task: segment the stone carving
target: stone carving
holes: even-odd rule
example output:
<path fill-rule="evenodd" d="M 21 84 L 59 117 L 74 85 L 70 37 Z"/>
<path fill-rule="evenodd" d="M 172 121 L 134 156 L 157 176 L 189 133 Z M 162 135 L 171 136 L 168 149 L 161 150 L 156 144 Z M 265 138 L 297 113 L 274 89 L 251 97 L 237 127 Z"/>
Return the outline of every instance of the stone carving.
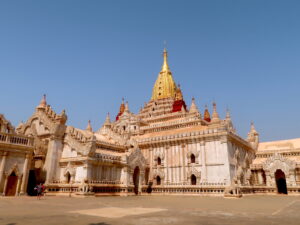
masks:
<path fill-rule="evenodd" d="M 153 173 L 153 177 L 154 179 L 158 176 L 163 180 L 165 178 L 165 174 L 163 170 L 159 169 L 154 169 Z"/>
<path fill-rule="evenodd" d="M 16 175 L 17 176 L 19 177 L 23 175 L 22 174 L 19 170 L 18 165 L 18 163 L 15 163 L 9 170 L 4 173 L 8 174 L 6 175 L 9 176 L 14 172 Z"/>
<path fill-rule="evenodd" d="M 129 154 L 127 160 L 128 163 L 130 168 L 133 169 L 138 166 L 139 167 L 141 171 L 145 169 L 146 161 L 146 160 L 143 155 L 140 149 L 138 148 L 132 148 L 131 150 L 130 148 Z"/>
<path fill-rule="evenodd" d="M 65 182 L 69 181 L 68 180 L 68 174 L 70 174 L 70 182 L 73 182 L 76 174 L 76 169 L 71 163 L 70 161 L 67 166 L 64 170 Z"/>
<path fill-rule="evenodd" d="M 191 169 L 189 170 L 187 175 L 190 180 L 190 178 L 193 174 L 194 175 L 199 179 L 201 178 L 201 172 L 196 169 L 195 167 L 191 167 Z"/>
<path fill-rule="evenodd" d="M 268 158 L 262 165 L 264 170 L 269 172 L 271 176 L 275 176 L 274 175 L 277 169 L 281 169 L 285 174 L 287 176 L 289 176 L 290 172 L 290 171 L 294 171 L 296 166 L 296 162 L 282 156 L 281 154 L 275 153 L 275 154 Z"/>
<path fill-rule="evenodd" d="M 163 151 L 156 151 L 154 155 L 155 160 L 157 160 L 158 156 L 162 161 L 164 159 L 165 155 Z"/>
<path fill-rule="evenodd" d="M 200 152 L 194 148 L 190 149 L 187 151 L 187 152 L 186 156 L 189 164 L 190 162 L 191 164 L 191 159 L 192 153 L 195 157 L 195 163 L 199 163 L 199 156 Z"/>

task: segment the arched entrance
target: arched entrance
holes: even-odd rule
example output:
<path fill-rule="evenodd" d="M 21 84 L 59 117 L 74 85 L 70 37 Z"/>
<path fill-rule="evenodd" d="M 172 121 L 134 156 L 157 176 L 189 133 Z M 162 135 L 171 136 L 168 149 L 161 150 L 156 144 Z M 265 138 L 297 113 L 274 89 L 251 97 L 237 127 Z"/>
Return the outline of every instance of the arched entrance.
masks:
<path fill-rule="evenodd" d="M 139 191 L 139 182 L 140 170 L 138 166 L 136 167 L 135 167 L 133 175 L 134 191 L 135 194 L 137 195 Z"/>
<path fill-rule="evenodd" d="M 16 176 L 15 172 L 12 172 L 10 176 L 6 179 L 8 179 L 7 182 L 7 186 L 5 196 L 15 196 L 16 192 L 17 184 L 18 177 Z"/>
<path fill-rule="evenodd" d="M 161 165 L 161 158 L 159 156 L 157 159 L 157 165 Z"/>
<path fill-rule="evenodd" d="M 71 179 L 71 176 L 69 172 L 67 172 L 66 177 L 66 182 L 69 183 L 70 183 Z"/>
<path fill-rule="evenodd" d="M 197 179 L 195 175 L 193 173 L 191 176 L 191 185 L 196 185 L 197 181 Z"/>
<path fill-rule="evenodd" d="M 161 185 L 161 180 L 160 176 L 157 176 L 156 179 L 156 185 Z"/>
<path fill-rule="evenodd" d="M 277 171 L 276 169 L 275 176 L 277 188 L 278 193 L 281 194 L 287 194 L 287 188 L 285 175 L 283 171 L 279 169 Z"/>
<path fill-rule="evenodd" d="M 195 163 L 195 155 L 193 154 L 191 154 L 191 163 Z"/>

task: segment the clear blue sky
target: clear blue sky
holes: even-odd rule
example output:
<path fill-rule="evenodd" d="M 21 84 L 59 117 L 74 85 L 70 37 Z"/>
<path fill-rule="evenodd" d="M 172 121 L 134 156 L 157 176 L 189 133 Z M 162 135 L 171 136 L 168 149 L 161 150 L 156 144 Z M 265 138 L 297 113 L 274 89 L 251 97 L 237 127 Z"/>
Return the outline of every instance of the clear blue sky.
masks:
<path fill-rule="evenodd" d="M 203 113 L 204 105 L 216 100 L 219 113 L 224 118 L 226 106 L 230 108 L 234 124 L 241 136 L 245 137 L 249 129 L 250 121 L 254 121 L 263 141 L 300 137 L 299 129 L 300 125 L 300 1 L 253 1 L 228 0 L 210 1 L 82 1 L 71 0 L 53 1 L 0 1 L 0 110 L 15 126 L 22 120 L 26 121 L 30 117 L 43 94 L 47 94 L 48 102 L 57 113 L 65 108 L 69 118 L 67 124 L 85 129 L 88 119 L 92 121 L 93 128 L 98 129 L 102 124 L 108 111 L 114 117 L 118 111 L 122 96 L 129 101 L 130 110 L 137 113 L 141 105 L 150 100 L 152 88 L 162 64 L 163 43 L 166 39 L 169 53 L 169 63 L 175 79 L 181 85 L 186 102 L 189 106 L 193 95 Z"/>

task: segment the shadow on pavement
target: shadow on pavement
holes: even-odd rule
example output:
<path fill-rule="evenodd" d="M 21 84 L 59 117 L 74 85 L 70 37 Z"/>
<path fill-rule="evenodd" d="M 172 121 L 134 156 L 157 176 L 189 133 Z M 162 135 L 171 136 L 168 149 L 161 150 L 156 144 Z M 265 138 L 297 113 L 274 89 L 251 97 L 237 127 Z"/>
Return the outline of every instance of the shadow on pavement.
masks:
<path fill-rule="evenodd" d="M 108 225 L 110 224 L 104 223 L 100 222 L 102 223 L 91 223 L 88 225 Z"/>

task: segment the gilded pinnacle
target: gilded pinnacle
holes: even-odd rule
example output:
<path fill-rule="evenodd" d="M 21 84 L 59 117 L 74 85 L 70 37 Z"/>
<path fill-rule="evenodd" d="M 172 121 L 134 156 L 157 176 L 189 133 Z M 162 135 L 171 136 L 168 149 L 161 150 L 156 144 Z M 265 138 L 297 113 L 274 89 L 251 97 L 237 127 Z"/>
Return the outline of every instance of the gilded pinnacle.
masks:
<path fill-rule="evenodd" d="M 163 55 L 163 63 L 162 68 L 160 72 L 153 88 L 152 96 L 151 100 L 155 100 L 167 98 L 175 98 L 177 87 L 173 79 L 172 74 L 168 65 L 167 56 L 168 58 L 168 56 L 166 48 L 164 48 Z"/>

